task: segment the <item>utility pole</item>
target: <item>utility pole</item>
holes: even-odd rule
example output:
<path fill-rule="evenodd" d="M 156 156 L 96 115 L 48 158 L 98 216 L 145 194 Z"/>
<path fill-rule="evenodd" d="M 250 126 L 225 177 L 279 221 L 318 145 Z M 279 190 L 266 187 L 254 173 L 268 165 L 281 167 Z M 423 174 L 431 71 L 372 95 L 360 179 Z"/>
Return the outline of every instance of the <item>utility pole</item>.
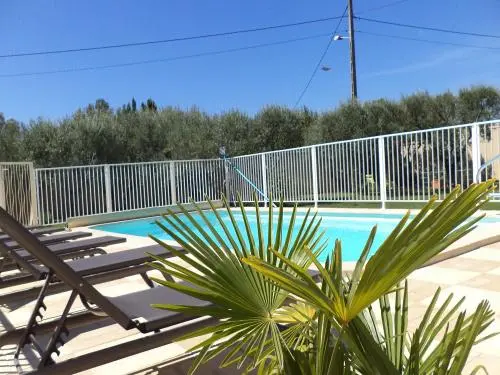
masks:
<path fill-rule="evenodd" d="M 356 72 L 355 49 L 355 38 L 353 14 L 353 7 L 352 0 L 348 0 L 348 11 L 349 33 L 350 55 L 351 84 L 351 97 L 353 101 L 357 99 L 357 81 Z"/>

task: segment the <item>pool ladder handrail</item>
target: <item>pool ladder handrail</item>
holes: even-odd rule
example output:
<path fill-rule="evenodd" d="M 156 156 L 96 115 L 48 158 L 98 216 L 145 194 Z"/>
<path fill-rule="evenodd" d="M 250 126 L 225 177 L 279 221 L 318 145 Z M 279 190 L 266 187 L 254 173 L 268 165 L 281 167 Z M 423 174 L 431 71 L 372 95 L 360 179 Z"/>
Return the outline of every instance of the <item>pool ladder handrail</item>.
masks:
<path fill-rule="evenodd" d="M 254 184 L 244 173 L 225 156 L 222 159 L 238 173 L 243 179 L 245 181 L 258 193 L 265 199 L 264 203 L 271 203 L 274 208 L 277 208 L 277 205 L 269 199 L 269 197 Z"/>
<path fill-rule="evenodd" d="M 494 157 L 483 164 L 478 170 L 476 174 L 476 180 L 477 182 L 481 182 L 481 172 L 496 161 L 500 161 L 500 154 L 499 154 Z M 493 192 L 495 193 L 490 193 L 490 197 L 492 197 L 494 199 L 500 199 L 500 191 L 499 193 Z"/>

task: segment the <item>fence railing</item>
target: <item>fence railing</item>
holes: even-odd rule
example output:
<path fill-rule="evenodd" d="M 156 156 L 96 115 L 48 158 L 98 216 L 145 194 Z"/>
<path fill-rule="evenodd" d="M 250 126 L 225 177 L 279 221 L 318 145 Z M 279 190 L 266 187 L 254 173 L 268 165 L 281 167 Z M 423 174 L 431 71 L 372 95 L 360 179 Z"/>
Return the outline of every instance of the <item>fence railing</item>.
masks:
<path fill-rule="evenodd" d="M 25 162 L 10 162 L 6 163 L 0 162 L 0 207 L 5 209 L 18 220 L 25 225 L 32 225 L 37 222 L 36 195 L 35 171 L 34 173 L 33 163 Z"/>
<path fill-rule="evenodd" d="M 308 202 L 316 204 L 327 202 L 381 202 L 408 201 L 415 202 L 428 200 L 434 194 L 441 199 L 458 184 L 465 188 L 473 182 L 480 166 L 500 153 L 500 120 L 492 121 L 357 139 L 236 157 L 230 159 L 230 165 L 219 159 L 153 162 L 36 169 L 36 177 L 38 218 L 41 224 L 64 222 L 70 217 L 163 206 L 177 202 L 200 201 L 219 198 L 223 192 L 231 200 L 238 194 L 246 201 L 251 201 L 256 187 L 263 193 L 257 196 L 264 202 L 266 196 L 281 197 L 288 202 Z M 500 160 L 483 170 L 480 178 L 500 178 Z M 241 173 L 255 185 L 248 183 Z"/>
<path fill-rule="evenodd" d="M 316 153 L 317 165 L 311 168 L 317 169 L 318 179 L 318 200 L 322 202 L 333 201 L 381 201 L 379 184 L 377 184 L 379 173 L 379 145 L 380 139 L 374 138 L 366 138 L 368 139 L 355 140 L 344 142 L 340 142 L 316 146 Z"/>
<path fill-rule="evenodd" d="M 224 168 L 222 160 L 199 160 L 195 161 L 173 161 L 86 166 L 36 169 L 38 215 L 40 224 L 51 224 L 65 222 L 68 218 L 106 213 L 165 206 L 178 202 L 187 203 L 192 199 L 197 202 L 207 199 L 218 199 L 224 191 Z"/>

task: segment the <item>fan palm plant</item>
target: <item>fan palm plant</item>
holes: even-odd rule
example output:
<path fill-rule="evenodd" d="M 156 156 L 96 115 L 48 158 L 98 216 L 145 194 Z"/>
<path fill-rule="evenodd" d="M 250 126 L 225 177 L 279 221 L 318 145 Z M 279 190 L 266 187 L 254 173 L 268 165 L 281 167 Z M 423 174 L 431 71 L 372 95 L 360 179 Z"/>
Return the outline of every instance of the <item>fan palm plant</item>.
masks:
<path fill-rule="evenodd" d="M 210 315 L 219 319 L 219 323 L 193 332 L 181 339 L 199 337 L 199 343 L 193 349 L 199 352 L 191 369 L 192 373 L 203 363 L 223 354 L 222 366 L 235 366 L 243 372 L 256 371 L 261 374 L 461 374 L 473 345 L 487 338 L 484 331 L 493 321 L 494 314 L 487 301 L 482 301 L 471 315 L 459 311 L 462 300 L 452 304 L 452 295 L 439 304 L 440 289 L 436 292 L 418 327 L 412 333 L 408 327 L 408 284 L 405 277 L 472 230 L 481 217 L 471 217 L 486 201 L 494 183 L 490 181 L 473 185 L 461 193 L 459 186 L 433 209 L 435 197 L 412 220 L 407 213 L 373 255 L 369 257 L 376 232 L 376 226 L 371 232 L 353 272 L 347 275 L 342 269 L 342 245 L 338 239 L 324 265 L 317 259 L 326 246 L 321 230 L 321 218 L 308 211 L 303 219 L 298 220 L 296 207 L 285 218 L 282 201 L 276 213 L 271 204 L 267 211 L 267 229 L 257 199 L 255 205 L 257 229 L 253 232 L 245 209 L 240 199 L 239 210 L 234 210 L 223 199 L 229 224 L 213 205 L 211 210 L 217 219 L 215 224 L 210 222 L 205 212 L 199 209 L 193 214 L 180 207 L 185 219 L 172 212 L 157 224 L 186 250 L 187 254 L 181 253 L 158 238 L 151 237 L 182 259 L 183 263 L 158 258 L 152 265 L 167 277 L 155 280 L 164 286 L 210 302 L 211 306 L 201 307 L 165 304 L 160 301 L 155 307 L 198 316 Z M 243 228 L 238 226 L 235 216 L 236 211 L 242 216 Z M 169 276 L 174 276 L 184 282 L 171 282 Z"/>

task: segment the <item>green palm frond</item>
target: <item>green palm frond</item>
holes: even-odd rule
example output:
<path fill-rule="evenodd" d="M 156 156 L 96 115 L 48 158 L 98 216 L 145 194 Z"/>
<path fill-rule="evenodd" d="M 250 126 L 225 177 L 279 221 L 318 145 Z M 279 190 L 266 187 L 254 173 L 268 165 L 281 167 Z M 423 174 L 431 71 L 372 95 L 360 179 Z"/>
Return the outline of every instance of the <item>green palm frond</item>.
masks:
<path fill-rule="evenodd" d="M 462 373 L 465 362 L 473 345 L 488 337 L 478 338 L 493 321 L 494 313 L 484 300 L 472 315 L 466 316 L 465 311 L 457 313 L 464 299 L 452 304 L 453 294 L 449 295 L 439 306 L 438 302 L 441 292 L 440 288 L 437 289 L 416 330 L 412 334 L 408 329 L 408 285 L 406 281 L 403 289 L 397 288 L 392 302 L 389 294 L 381 296 L 378 302 L 379 311 L 375 314 L 372 306 L 364 311 L 361 316 L 364 322 L 385 352 L 400 374 L 431 373 L 440 373 L 449 375 Z M 454 327 L 452 321 L 458 317 Z M 411 370 L 414 366 L 417 370 Z M 434 344 L 434 349 L 430 349 Z"/>
<path fill-rule="evenodd" d="M 470 232 L 481 217 L 469 218 L 486 201 L 494 183 L 490 181 L 473 185 L 461 194 L 459 186 L 432 210 L 435 200 L 431 200 L 413 220 L 406 215 L 369 259 L 376 232 L 373 228 L 352 274 L 344 275 L 342 264 L 342 246 L 338 239 L 324 265 L 317 258 L 325 248 L 319 218 L 308 211 L 302 221 L 298 219 L 296 206 L 287 217 L 281 201 L 277 213 L 271 203 L 267 212 L 267 229 L 264 224 L 265 211 L 261 211 L 255 196 L 257 229 L 253 231 L 242 201 L 238 199 L 239 209 L 232 209 L 224 198 L 225 216 L 210 203 L 217 223 L 212 223 L 200 208 L 192 214 L 180 206 L 182 216 L 171 212 L 163 218 L 168 225 L 158 221 L 158 225 L 187 252 L 183 253 L 158 238 L 153 238 L 185 262 L 156 258 L 152 266 L 164 274 L 166 280 L 155 280 L 160 284 L 211 303 L 203 307 L 159 304 L 153 306 L 197 316 L 210 315 L 219 319 L 219 323 L 194 331 L 180 339 L 209 335 L 194 346 L 193 350 L 201 350 L 190 372 L 203 363 L 224 353 L 223 366 L 235 365 L 243 374 L 253 370 L 262 375 L 306 375 L 359 374 L 374 375 L 461 374 L 473 346 L 491 336 L 483 336 L 493 320 L 494 314 L 486 300 L 480 303 L 476 311 L 469 315 L 459 310 L 463 300 L 452 303 L 453 295 L 438 303 L 441 291 L 437 290 L 418 327 L 411 333 L 408 328 L 409 298 L 407 276 L 450 245 Z M 309 269 L 310 265 L 315 267 L 322 279 L 318 284 Z M 243 224 L 239 227 L 236 212 L 241 215 Z M 181 279 L 178 283 L 171 281 L 171 276 Z M 477 367 L 472 373 L 478 373 L 483 367 Z"/>
<path fill-rule="evenodd" d="M 311 263 L 311 254 L 317 255 L 324 249 L 319 218 L 307 211 L 304 218 L 298 219 L 295 206 L 289 216 L 285 216 L 282 203 L 276 214 L 271 203 L 268 212 L 268 227 L 264 229 L 257 198 L 255 198 L 257 225 L 256 234 L 253 231 L 241 199 L 237 210 L 232 209 L 224 198 L 225 216 L 211 204 L 216 224 L 210 222 L 206 213 L 199 208 L 193 213 L 180 206 L 182 216 L 172 212 L 163 217 L 167 224 L 157 220 L 157 225 L 185 249 L 187 254 L 182 253 L 158 238 L 152 238 L 183 260 L 185 264 L 156 257 L 152 266 L 167 276 L 174 276 L 184 282 L 178 283 L 167 280 L 154 280 L 162 285 L 212 303 L 202 307 L 174 305 L 160 302 L 153 307 L 178 311 L 195 316 L 209 315 L 222 319 L 218 324 L 191 333 L 182 338 L 196 337 L 207 334 L 211 335 L 195 346 L 193 350 L 202 349 L 195 366 L 219 353 L 227 352 L 223 365 L 238 359 L 238 367 L 251 360 L 251 366 L 256 366 L 272 353 L 280 366 L 284 366 L 288 350 L 286 339 L 279 325 L 284 323 L 302 325 L 312 311 L 305 304 L 283 307 L 289 294 L 278 285 L 267 280 L 265 276 L 240 260 L 245 257 L 255 257 L 294 277 L 297 273 L 282 259 L 292 259 L 295 266 L 304 271 Z M 235 215 L 236 211 L 242 216 L 243 226 L 239 227 Z M 231 340 L 236 335 L 240 340 Z"/>
<path fill-rule="evenodd" d="M 383 331 L 378 331 L 373 324 L 368 324 L 364 312 L 369 310 L 372 304 L 378 300 L 383 311 L 390 305 L 386 294 L 393 291 L 395 286 L 403 281 L 409 274 L 472 230 L 481 217 L 468 219 L 485 202 L 493 184 L 491 180 L 485 183 L 473 185 L 461 194 L 459 186 L 432 211 L 435 200 L 431 200 L 413 220 L 409 221 L 409 213 L 405 216 L 371 258 L 366 261 L 374 230 L 347 285 L 341 287 L 338 281 L 340 277 L 337 269 L 322 266 L 315 256 L 306 250 L 323 278 L 323 286 L 317 286 L 307 272 L 301 271 L 299 265 L 295 265 L 292 260 L 282 259 L 287 265 L 295 271 L 299 279 L 253 256 L 247 257 L 244 261 L 259 272 L 265 275 L 292 294 L 321 310 L 329 316 L 334 328 L 344 334 L 340 337 L 354 354 L 362 371 L 367 371 L 371 365 L 371 373 L 395 374 L 414 366 L 416 360 L 419 364 L 426 352 L 420 350 L 420 342 L 425 350 L 430 338 L 436 334 L 427 324 L 416 332 L 418 348 L 411 346 L 409 359 L 407 356 L 408 342 L 406 335 L 407 318 L 404 310 L 407 305 L 407 286 L 403 296 L 396 291 L 396 308 L 394 313 L 383 312 L 382 319 Z M 460 346 L 463 355 L 467 354 L 474 340 L 490 324 L 491 311 L 481 304 L 482 312 L 467 319 L 463 316 L 461 324 L 447 335 L 449 341 L 443 342 L 452 349 L 453 355 Z M 340 252 L 337 246 L 331 257 L 337 265 Z M 464 327 L 469 327 L 469 332 L 473 332 L 472 336 L 464 337 Z M 349 290 L 348 296 L 341 292 L 343 288 Z M 454 362 L 456 368 L 460 368 L 462 362 Z"/>
<path fill-rule="evenodd" d="M 432 199 L 408 225 L 404 226 L 408 219 L 408 215 L 384 242 L 373 256 L 367 263 L 355 294 L 349 307 L 350 316 L 355 316 L 362 310 L 375 301 L 383 294 L 429 260 L 475 228 L 475 224 L 483 217 L 468 219 L 483 204 L 487 201 L 489 193 L 493 187 L 493 181 L 485 183 L 473 185 L 461 194 L 460 187 L 455 188 L 435 209 L 431 211 L 432 206 L 436 198 Z"/>
<path fill-rule="evenodd" d="M 434 200 L 429 202 L 412 221 L 408 223 L 409 213 L 405 216 L 366 264 L 361 273 L 364 256 L 358 262 L 357 269 L 353 275 L 352 284 L 355 289 L 346 307 L 340 296 L 338 288 L 333 285 L 332 277 L 318 261 L 316 257 L 310 254 L 312 261 L 326 280 L 335 296 L 332 300 L 317 286 L 312 284 L 307 272 L 298 272 L 299 265 L 297 265 L 297 273 L 301 279 L 298 283 L 292 276 L 259 259 L 251 256 L 243 260 L 248 264 L 280 284 L 285 289 L 332 313 L 340 322 L 347 323 L 379 298 L 404 279 L 413 271 L 457 240 L 468 234 L 482 217 L 467 220 L 486 200 L 493 185 L 491 181 L 482 184 L 473 185 L 461 194 L 459 186 L 431 212 Z M 288 266 L 294 269 L 293 260 L 288 260 Z"/>

